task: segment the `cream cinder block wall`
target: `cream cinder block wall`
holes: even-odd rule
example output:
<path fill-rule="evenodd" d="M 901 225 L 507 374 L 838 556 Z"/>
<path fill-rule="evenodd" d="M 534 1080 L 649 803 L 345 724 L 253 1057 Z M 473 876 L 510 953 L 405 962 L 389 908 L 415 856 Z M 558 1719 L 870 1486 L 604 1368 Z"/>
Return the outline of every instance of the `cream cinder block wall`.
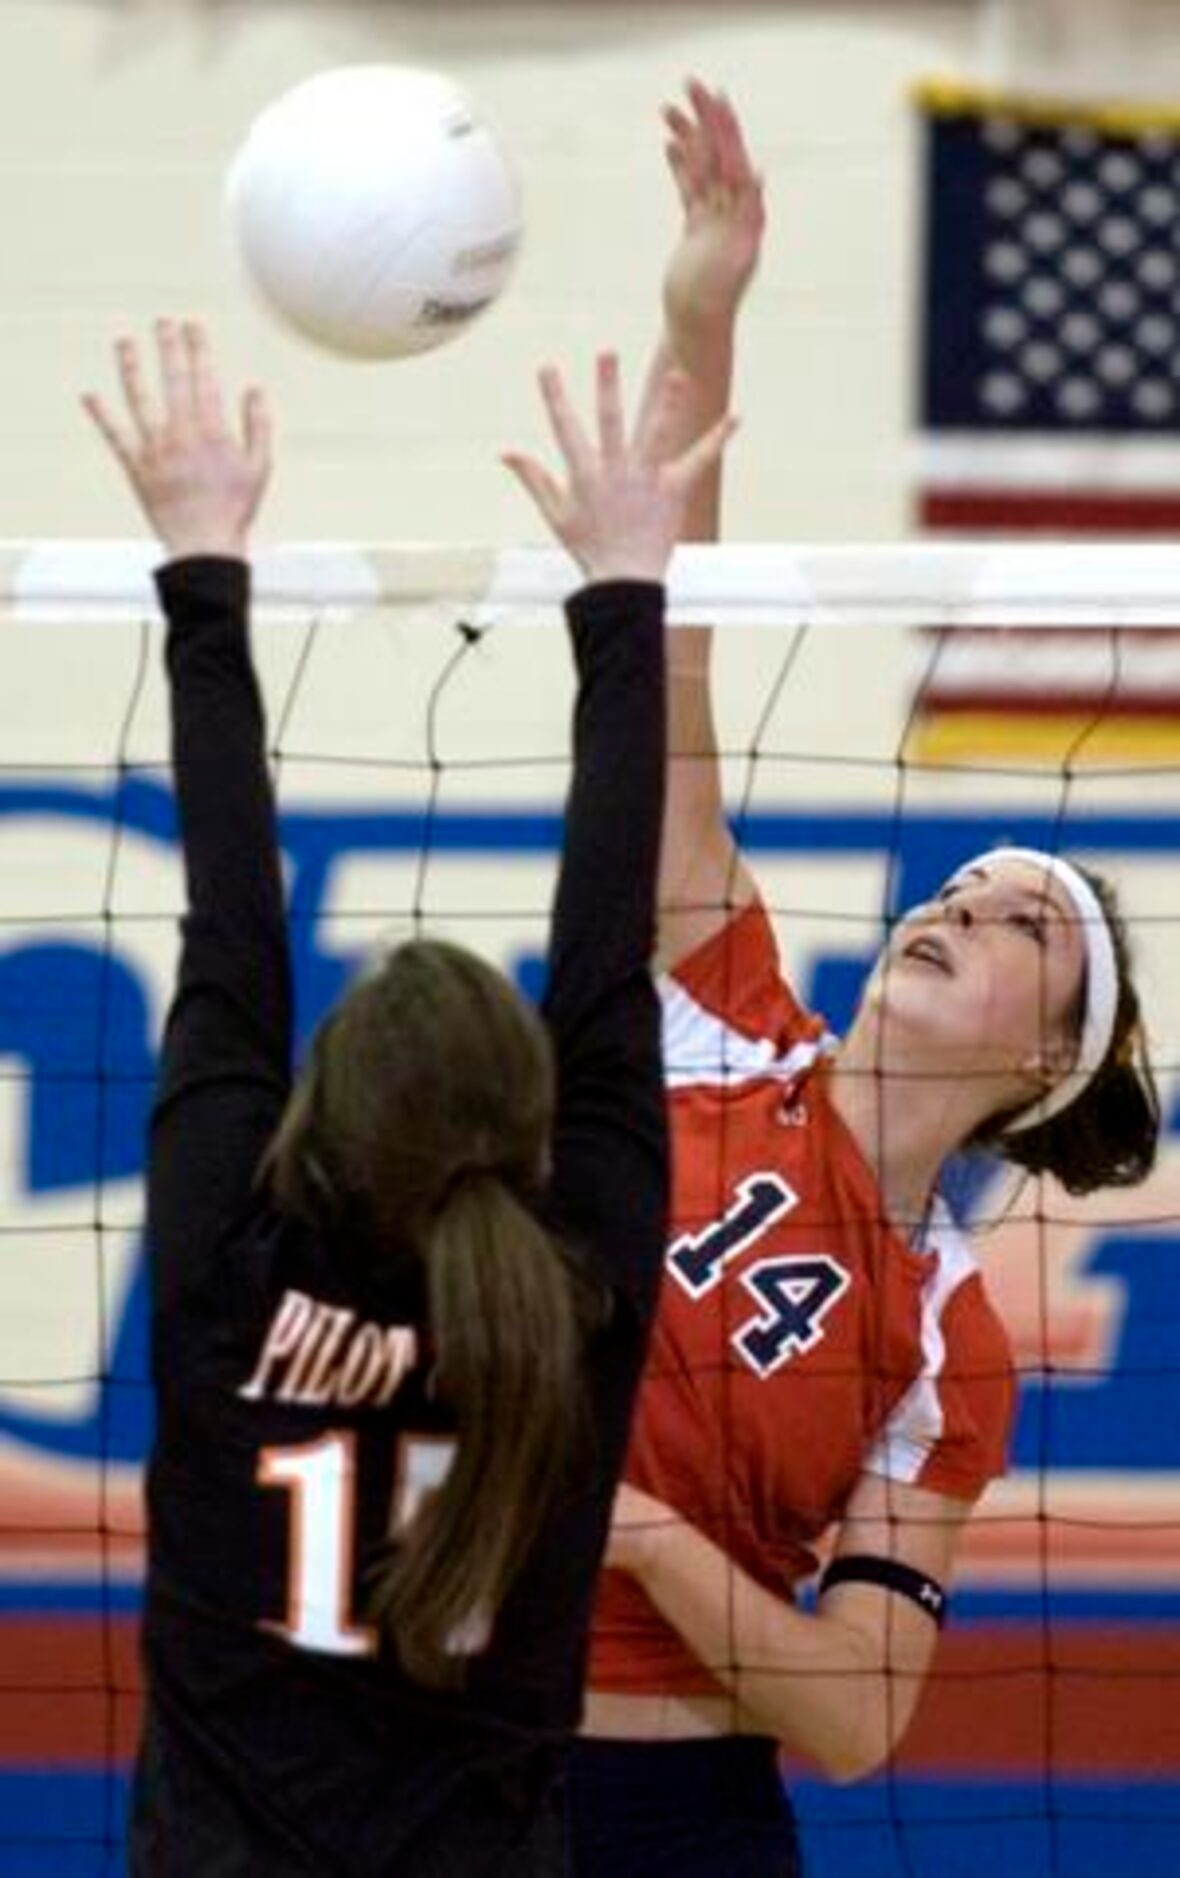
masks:
<path fill-rule="evenodd" d="M 280 470 L 265 523 L 272 538 L 515 540 L 537 533 L 522 497 L 495 461 L 502 446 L 543 440 L 531 374 L 549 356 L 584 373 L 596 345 L 615 343 L 636 376 L 655 329 L 661 264 L 676 224 L 656 112 L 690 71 L 729 87 L 769 181 L 774 229 L 746 324 L 737 401 L 746 421 L 731 467 L 729 533 L 745 538 L 889 537 L 903 531 L 913 332 L 911 276 L 918 183 L 908 87 L 922 73 L 968 70 L 977 25 L 971 0 L 880 0 L 880 4 L 519 4 L 371 1 L 5 0 L 0 48 L 0 213 L 5 231 L 0 300 L 0 537 L 135 533 L 136 517 L 76 411 L 74 392 L 107 378 L 109 337 L 162 311 L 198 311 L 213 323 L 227 371 L 259 376 L 273 388 L 282 421 Z M 224 166 L 254 111 L 289 84 L 333 63 L 406 59 L 447 69 L 467 86 L 499 129 L 521 177 L 528 241 L 508 298 L 476 329 L 443 353 L 393 366 L 343 365 L 282 334 L 249 299 L 221 221 Z"/>
<path fill-rule="evenodd" d="M 907 438 L 913 399 L 915 233 L 919 204 L 918 149 L 908 90 L 928 73 L 1180 96 L 1180 0 L 647 0 L 163 0 L 4 0 L 0 25 L 0 218 L 0 537 L 128 533 L 134 517 L 75 412 L 74 391 L 103 378 L 110 334 L 162 311 L 199 311 L 213 321 L 227 369 L 269 382 L 283 418 L 281 471 L 266 519 L 272 536 L 512 541 L 528 533 L 532 520 L 495 458 L 504 445 L 541 440 L 532 371 L 547 356 L 584 367 L 598 344 L 617 344 L 636 374 L 654 332 L 660 270 L 676 221 L 660 152 L 657 108 L 692 70 L 728 88 L 741 106 L 769 185 L 773 221 L 765 265 L 746 317 L 737 403 L 747 422 L 731 463 L 728 531 L 734 538 L 892 538 L 906 529 Z M 249 300 L 221 221 L 221 187 L 227 161 L 254 112 L 287 85 L 334 63 L 390 59 L 440 66 L 465 84 L 501 132 L 523 184 L 528 242 L 508 298 L 479 328 L 442 353 L 395 367 L 343 366 L 282 335 Z"/>

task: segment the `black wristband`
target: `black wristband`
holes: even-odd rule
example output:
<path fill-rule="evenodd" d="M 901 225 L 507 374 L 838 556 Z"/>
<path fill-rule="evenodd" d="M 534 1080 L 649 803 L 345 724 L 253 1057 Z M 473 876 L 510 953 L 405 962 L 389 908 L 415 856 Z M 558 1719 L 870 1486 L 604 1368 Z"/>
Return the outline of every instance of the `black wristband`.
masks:
<path fill-rule="evenodd" d="M 873 1555 L 845 1555 L 833 1559 L 820 1578 L 820 1595 L 840 1582 L 863 1582 L 875 1584 L 910 1599 L 941 1629 L 945 1620 L 948 1595 L 939 1583 L 921 1571 L 898 1561 Z"/>

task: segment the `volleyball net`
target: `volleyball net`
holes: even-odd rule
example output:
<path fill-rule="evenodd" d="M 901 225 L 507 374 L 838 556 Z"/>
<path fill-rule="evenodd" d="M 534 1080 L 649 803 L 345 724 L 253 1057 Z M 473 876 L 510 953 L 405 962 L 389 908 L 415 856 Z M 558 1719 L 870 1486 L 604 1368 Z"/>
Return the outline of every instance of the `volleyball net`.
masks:
<path fill-rule="evenodd" d="M 957 1197 L 1017 1353 L 1022 1395 L 1011 1470 L 971 1521 L 958 1579 L 957 1614 L 905 1753 L 884 1782 L 841 1803 L 862 1829 L 864 1871 L 920 1870 L 940 1820 L 968 1821 L 983 1866 L 1010 1852 L 1014 1793 L 1039 1850 L 1022 1869 L 1050 1871 L 1075 1817 L 1120 1837 L 1138 1825 L 1180 1857 L 1180 1741 L 1176 1733 L 1180 1540 L 1180 1159 L 1174 1139 L 1180 1018 L 1180 554 L 1164 547 L 860 547 L 681 549 L 669 583 L 672 622 L 719 626 L 713 669 L 726 798 L 802 997 L 841 1029 L 892 918 L 992 841 L 1015 841 L 1093 862 L 1118 885 L 1136 955 L 1166 1119 L 1158 1172 L 1142 1189 L 1072 1201 L 1049 1181 L 1030 1181 L 999 1207 L 978 1182 Z M 150 1434 L 142 1228 L 144 1130 L 161 1023 L 175 966 L 181 878 L 168 776 L 161 631 L 143 545 L 47 543 L 0 548 L 0 1689 L 0 1856 L 30 1846 L 80 1874 L 119 1840 L 123 1781 L 139 1715 L 133 1643 L 143 1547 L 140 1477 Z M 563 555 L 545 550 L 329 546 L 275 550 L 257 562 L 254 632 L 281 815 L 301 1032 L 304 1037 L 374 943 L 427 928 L 476 946 L 535 992 L 561 829 L 573 684 L 559 601 L 576 581 Z M 815 1815 L 836 1833 L 834 1801 Z"/>

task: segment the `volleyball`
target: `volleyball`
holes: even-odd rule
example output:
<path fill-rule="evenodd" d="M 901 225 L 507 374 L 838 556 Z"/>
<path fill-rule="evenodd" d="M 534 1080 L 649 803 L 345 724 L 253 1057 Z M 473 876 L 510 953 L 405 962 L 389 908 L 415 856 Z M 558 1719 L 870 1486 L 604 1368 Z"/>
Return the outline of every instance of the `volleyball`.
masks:
<path fill-rule="evenodd" d="M 516 185 L 498 143 L 459 88 L 444 75 L 413 67 L 379 64 L 334 69 L 305 80 L 262 110 L 232 160 L 226 190 L 229 217 L 247 274 L 270 309 L 305 338 L 346 357 L 387 360 L 430 350 L 460 335 L 499 296 L 510 274 L 522 234 Z"/>

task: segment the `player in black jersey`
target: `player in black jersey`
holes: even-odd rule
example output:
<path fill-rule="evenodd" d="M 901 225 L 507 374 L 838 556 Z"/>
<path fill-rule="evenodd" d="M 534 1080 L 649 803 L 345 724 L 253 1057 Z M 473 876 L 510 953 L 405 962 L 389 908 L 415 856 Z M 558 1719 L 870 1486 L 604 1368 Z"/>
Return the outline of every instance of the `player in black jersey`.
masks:
<path fill-rule="evenodd" d="M 173 761 L 188 899 L 176 993 L 167 1020 L 148 1164 L 157 1428 L 149 1475 L 149 1561 L 144 1630 L 147 1710 L 132 1807 L 131 1870 L 141 1878 L 550 1875 L 563 1871 L 562 1780 L 567 1740 L 579 1717 L 587 1614 L 663 1254 L 667 1155 L 650 955 L 664 760 L 663 576 L 691 485 L 724 446 L 728 423 L 661 468 L 681 386 L 674 374 L 654 381 L 627 436 L 613 357 L 598 362 L 598 438 L 584 432 L 554 371 L 540 375 L 567 482 L 525 457 L 505 458 L 590 582 L 567 606 L 578 679 L 573 765 L 542 1022 L 493 969 L 459 948 L 420 941 L 397 949 L 360 979 L 322 1025 L 298 1076 L 291 1072 L 291 986 L 275 818 L 247 628 L 249 531 L 270 471 L 270 423 L 260 394 L 246 397 L 240 434 L 227 423 L 202 329 L 159 323 L 160 391 L 150 395 L 135 344 L 117 348 L 126 415 L 85 400 L 170 556 L 157 581 L 166 616 Z"/>

